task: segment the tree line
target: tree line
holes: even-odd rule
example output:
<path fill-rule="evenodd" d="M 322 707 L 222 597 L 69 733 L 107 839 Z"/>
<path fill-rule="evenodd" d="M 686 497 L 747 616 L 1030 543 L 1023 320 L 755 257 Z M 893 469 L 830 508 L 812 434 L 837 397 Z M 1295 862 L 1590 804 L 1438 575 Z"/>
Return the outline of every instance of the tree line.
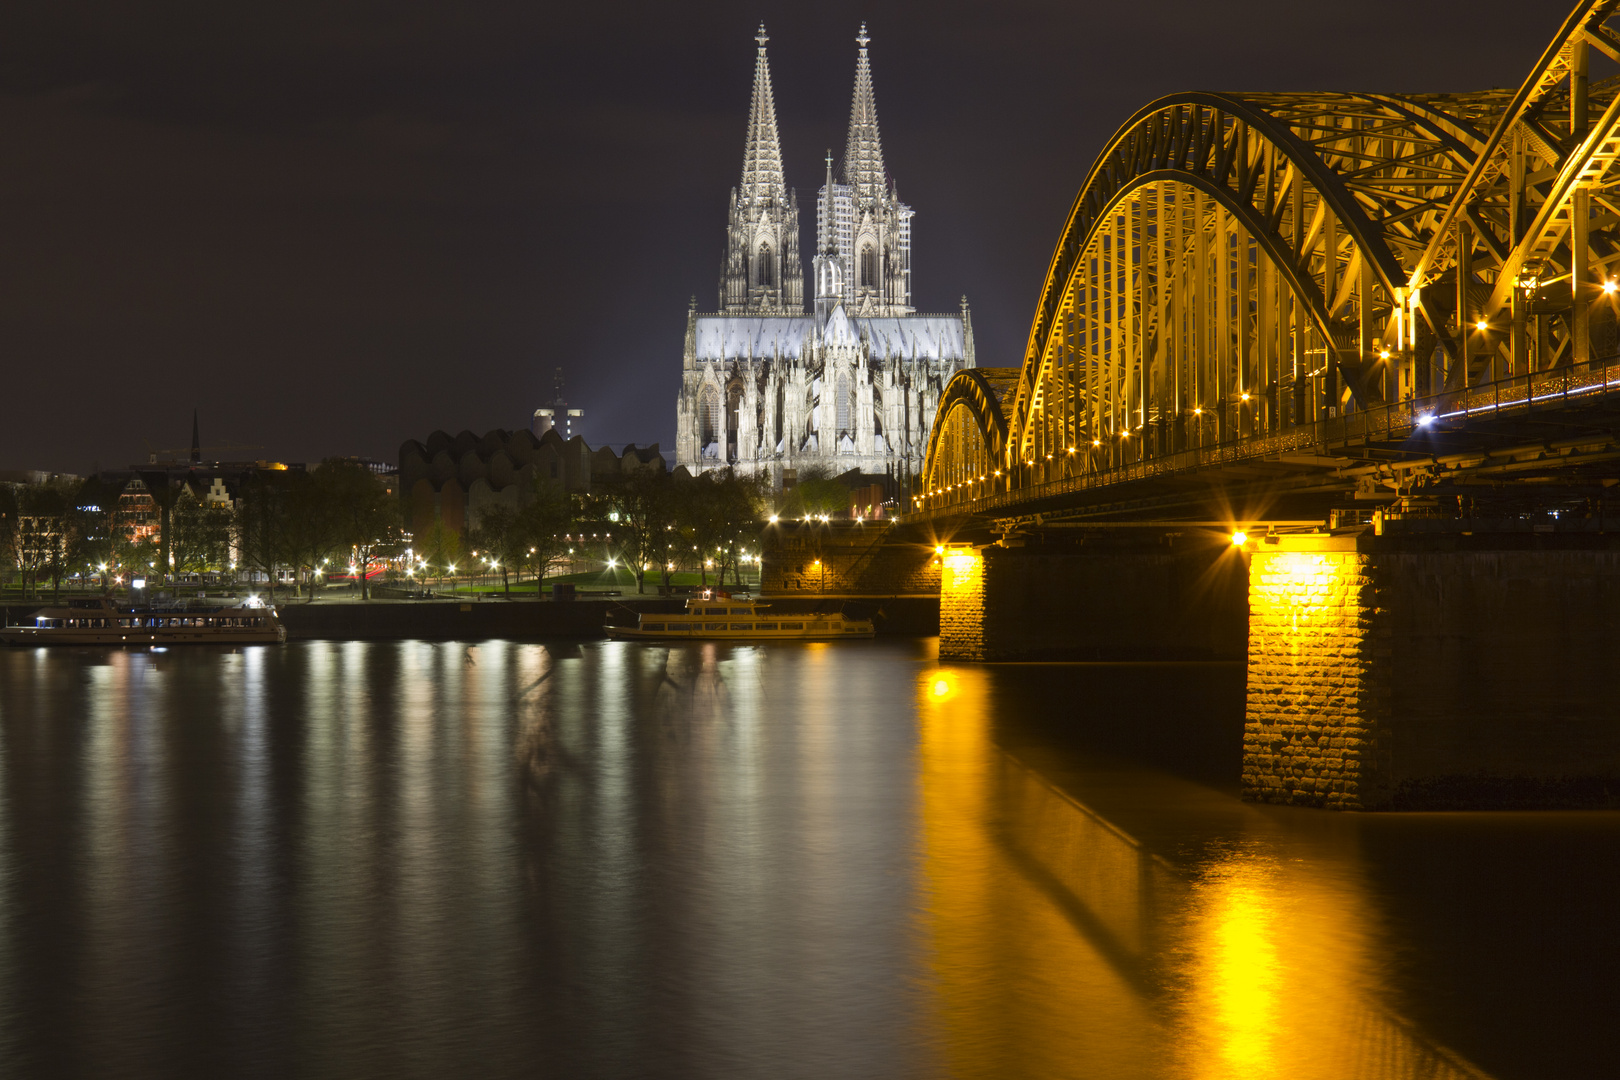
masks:
<path fill-rule="evenodd" d="M 696 476 L 649 470 L 598 478 L 592 490 L 569 492 L 557 481 L 537 477 L 519 500 L 478 507 L 473 527 L 462 534 L 437 517 L 414 537 L 404 531 L 400 504 L 379 476 L 353 460 L 331 459 L 310 470 L 257 470 L 240 478 L 230 504 L 209 504 L 198 490 L 160 474 L 146 475 L 152 522 L 133 522 L 127 505 L 120 506 L 124 482 L 74 481 L 0 488 L 0 559 L 26 592 L 80 573 L 100 573 L 104 589 L 113 577 L 145 576 L 157 585 L 177 573 L 245 571 L 266 581 L 273 597 L 279 574 L 290 571 L 297 591 L 316 590 L 329 572 L 354 573 L 364 598 L 370 595 L 369 579 L 380 564 L 398 561 L 427 577 L 496 572 L 510 594 L 513 573 L 541 581 L 571 555 L 596 556 L 629 569 L 642 593 L 650 576 L 668 586 L 674 572 L 694 571 L 702 583 L 741 584 L 743 562 L 757 555 L 762 525 L 773 514 L 787 517 L 839 513 L 848 508 L 848 490 L 836 480 L 811 472 L 790 490 L 775 493 L 767 480 L 716 469 Z"/>
<path fill-rule="evenodd" d="M 0 565 L 27 595 L 48 582 L 55 593 L 65 578 L 99 573 L 104 590 L 142 576 L 155 586 L 183 573 L 247 571 L 263 575 L 273 594 L 279 570 L 305 571 L 312 583 L 326 564 L 357 565 L 364 590 L 365 575 L 401 537 L 397 503 L 381 479 L 358 462 L 335 458 L 312 470 L 257 470 L 242 479 L 231 503 L 211 503 L 189 485 L 156 472 L 142 476 L 151 507 L 126 497 L 125 481 L 69 480 L 0 488 Z"/>

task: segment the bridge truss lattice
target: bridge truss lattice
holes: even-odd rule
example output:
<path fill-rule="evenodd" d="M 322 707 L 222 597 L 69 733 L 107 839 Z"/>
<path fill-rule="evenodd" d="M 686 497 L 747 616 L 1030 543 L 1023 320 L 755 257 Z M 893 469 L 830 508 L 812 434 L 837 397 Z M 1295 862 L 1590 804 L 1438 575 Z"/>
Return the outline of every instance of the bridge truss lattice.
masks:
<path fill-rule="evenodd" d="M 1620 75 L 1595 79 L 1593 68 L 1620 65 L 1620 0 L 1586 0 L 1574 9 L 1519 89 L 1450 95 L 1188 93 L 1161 98 L 1134 114 L 1103 149 L 1074 202 L 1046 274 L 1021 369 L 958 376 L 942 399 L 923 476 L 921 509 L 934 509 L 1121 470 L 1320 444 L 1329 430 L 1366 429 L 1370 415 L 1414 425 L 1489 388 L 1522 380 L 1527 404 L 1548 372 L 1577 375 L 1616 351 L 1616 275 L 1620 273 Z"/>

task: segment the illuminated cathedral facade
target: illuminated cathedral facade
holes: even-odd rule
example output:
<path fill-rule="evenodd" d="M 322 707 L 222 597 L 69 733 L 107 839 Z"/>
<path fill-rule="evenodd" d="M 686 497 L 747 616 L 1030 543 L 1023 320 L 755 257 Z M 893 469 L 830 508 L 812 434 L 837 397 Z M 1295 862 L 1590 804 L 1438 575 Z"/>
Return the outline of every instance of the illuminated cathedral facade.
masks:
<path fill-rule="evenodd" d="M 830 153 L 817 203 L 817 247 L 811 261 L 811 307 L 806 309 L 796 196 L 786 187 L 763 29 L 760 33 L 741 180 L 731 194 L 717 313 L 689 311 L 678 405 L 677 463 L 693 473 L 729 466 L 748 474 L 768 473 L 775 485 L 816 465 L 835 475 L 852 470 L 904 480 L 920 470 L 939 396 L 955 371 L 975 364 L 971 323 L 965 298 L 958 313 L 918 314 L 912 306 L 912 209 L 900 200 L 884 165 L 864 23 L 859 34 L 854 96 L 844 157 L 836 177 Z"/>

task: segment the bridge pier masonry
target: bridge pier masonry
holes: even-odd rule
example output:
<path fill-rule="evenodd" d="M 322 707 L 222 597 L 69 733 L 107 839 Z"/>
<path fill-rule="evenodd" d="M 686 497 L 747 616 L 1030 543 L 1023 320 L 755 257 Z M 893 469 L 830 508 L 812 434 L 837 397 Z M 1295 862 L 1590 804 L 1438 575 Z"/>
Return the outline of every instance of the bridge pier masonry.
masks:
<path fill-rule="evenodd" d="M 1308 532 L 1258 529 L 1240 545 L 1209 529 L 1144 535 L 1138 530 L 1072 529 L 1022 537 L 1020 547 L 948 543 L 941 558 L 940 657 L 950 661 L 1226 659 L 1246 662 L 1247 688 L 1241 787 L 1252 801 L 1343 810 L 1587 807 L 1620 805 L 1620 733 L 1613 658 L 1620 654 L 1620 537 L 1596 532 L 1399 533 L 1366 527 Z"/>
<path fill-rule="evenodd" d="M 1620 644 L 1620 538 L 1594 533 L 1508 533 L 1383 535 L 1367 530 L 1347 535 L 1280 535 L 1249 542 L 1249 614 L 1247 700 L 1242 783 L 1245 796 L 1258 801 L 1346 809 L 1436 809 L 1620 805 L 1620 726 L 1613 674 Z"/>

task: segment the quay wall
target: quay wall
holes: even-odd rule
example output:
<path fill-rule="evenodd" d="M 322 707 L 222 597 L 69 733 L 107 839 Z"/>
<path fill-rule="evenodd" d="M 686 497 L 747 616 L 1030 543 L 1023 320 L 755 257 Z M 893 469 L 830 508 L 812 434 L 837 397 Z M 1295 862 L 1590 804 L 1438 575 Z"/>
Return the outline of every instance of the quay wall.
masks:
<path fill-rule="evenodd" d="M 609 624 L 633 624 L 638 613 L 672 613 L 684 610 L 685 599 L 628 595 L 619 598 L 566 601 L 504 600 L 471 601 L 440 600 L 292 603 L 277 605 L 290 640 L 527 639 L 590 639 L 603 637 Z M 938 599 L 926 598 L 873 600 L 865 597 L 818 596 L 759 597 L 775 611 L 792 614 L 821 610 L 842 610 L 853 616 L 873 618 L 879 636 L 928 636 L 937 632 Z M 9 623 L 27 621 L 42 603 L 4 605 L 2 610 Z"/>

